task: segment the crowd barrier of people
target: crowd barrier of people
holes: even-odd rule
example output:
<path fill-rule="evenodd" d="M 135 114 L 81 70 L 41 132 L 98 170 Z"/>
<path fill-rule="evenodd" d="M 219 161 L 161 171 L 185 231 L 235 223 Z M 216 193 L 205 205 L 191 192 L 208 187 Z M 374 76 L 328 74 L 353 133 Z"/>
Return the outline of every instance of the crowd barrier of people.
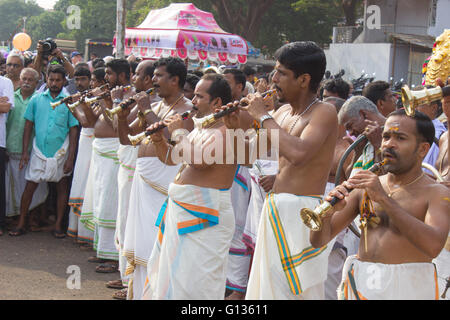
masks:
<path fill-rule="evenodd" d="M 276 52 L 276 64 L 272 72 L 260 75 L 250 67 L 211 67 L 204 70 L 188 70 L 184 61 L 173 56 L 155 61 L 92 56 L 86 64 L 79 52 L 73 52 L 68 60 L 58 47 L 47 54 L 41 41 L 34 59 L 12 51 L 6 59 L 5 76 L 0 76 L 0 234 L 18 237 L 34 231 L 49 231 L 58 239 L 68 237 L 93 254 L 89 259 L 98 273 L 118 273 L 118 279 L 107 283 L 115 299 L 237 300 L 336 299 L 447 299 L 450 273 L 450 184 L 449 137 L 450 97 L 444 95 L 413 107 L 413 114 L 403 108 L 400 90 L 403 83 L 378 80 L 366 75 L 346 82 L 343 70 L 336 75 L 326 72 L 325 52 L 313 42 L 287 43 Z M 434 86 L 446 89 L 447 79 L 439 79 Z M 247 133 L 241 136 L 228 134 L 237 131 Z"/>

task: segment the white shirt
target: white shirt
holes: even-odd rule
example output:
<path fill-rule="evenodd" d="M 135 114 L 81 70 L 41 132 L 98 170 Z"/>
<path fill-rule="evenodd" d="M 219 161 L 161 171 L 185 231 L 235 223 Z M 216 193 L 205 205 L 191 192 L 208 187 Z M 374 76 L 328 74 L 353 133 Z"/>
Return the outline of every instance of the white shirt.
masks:
<path fill-rule="evenodd" d="M 0 76 L 0 97 L 6 96 L 8 99 L 9 103 L 11 103 L 11 109 L 14 108 L 14 87 L 12 81 L 6 77 Z M 0 113 L 0 147 L 6 148 L 6 122 L 8 113 Z"/>

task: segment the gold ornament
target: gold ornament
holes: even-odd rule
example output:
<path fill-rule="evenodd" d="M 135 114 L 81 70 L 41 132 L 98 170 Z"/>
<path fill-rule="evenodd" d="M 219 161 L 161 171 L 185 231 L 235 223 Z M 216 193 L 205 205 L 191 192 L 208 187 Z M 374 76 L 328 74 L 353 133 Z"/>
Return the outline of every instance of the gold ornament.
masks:
<path fill-rule="evenodd" d="M 433 52 L 427 67 L 426 78 L 425 84 L 435 86 L 438 78 L 445 82 L 450 75 L 450 29 L 446 29 L 436 40 L 435 47 L 433 48 Z"/>

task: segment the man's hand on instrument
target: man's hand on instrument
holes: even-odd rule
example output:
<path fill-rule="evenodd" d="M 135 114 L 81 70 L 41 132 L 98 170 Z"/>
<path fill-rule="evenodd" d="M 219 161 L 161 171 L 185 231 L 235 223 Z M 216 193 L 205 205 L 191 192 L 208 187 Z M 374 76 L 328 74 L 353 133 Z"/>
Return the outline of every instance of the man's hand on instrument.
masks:
<path fill-rule="evenodd" d="M 111 90 L 111 94 L 110 95 L 112 100 L 119 99 L 119 100 L 123 100 L 123 95 L 124 91 L 122 86 L 118 86 Z"/>
<path fill-rule="evenodd" d="M 118 119 L 123 120 L 125 121 L 129 115 L 131 110 L 131 108 L 129 107 L 127 108 L 121 108 L 119 112 L 117 113 Z"/>
<path fill-rule="evenodd" d="M 68 102 L 73 103 L 79 101 L 81 99 L 82 95 L 80 92 L 77 93 L 69 97 L 67 97 L 68 101 Z"/>
<path fill-rule="evenodd" d="M 157 130 L 156 132 L 149 136 L 153 144 L 154 143 L 158 143 L 164 140 L 162 139 L 164 138 L 162 130 Z M 146 130 L 147 131 L 151 131 L 155 130 L 160 127 L 165 125 L 164 124 L 163 121 L 159 121 L 161 122 L 156 122 L 148 127 Z"/>
<path fill-rule="evenodd" d="M 336 186 L 332 191 L 330 191 L 328 195 L 324 197 L 325 201 L 329 202 L 334 198 L 332 197 L 336 197 L 340 200 L 334 205 L 334 211 L 339 211 L 343 209 L 346 205 L 346 202 L 345 197 L 349 196 L 349 191 L 346 189 L 351 189 L 347 181 L 345 181 L 340 185 Z"/>
<path fill-rule="evenodd" d="M 144 112 L 149 109 L 151 104 L 150 101 L 150 96 L 146 93 L 143 91 L 138 93 L 132 98 L 137 102 L 138 107 L 141 112 Z"/>
<path fill-rule="evenodd" d="M 240 112 L 239 107 L 238 109 L 224 116 L 223 119 L 225 126 L 229 129 L 236 129 L 240 128 L 239 114 Z M 233 107 L 239 105 L 239 101 L 234 102 L 229 103 L 226 105 L 214 111 L 217 112 L 222 111 Z"/>
<path fill-rule="evenodd" d="M 263 93 L 268 90 L 268 84 L 265 78 L 261 78 L 257 80 L 254 85 L 256 92 L 261 93 Z"/>
<path fill-rule="evenodd" d="M 256 120 L 258 120 L 263 116 L 267 114 L 266 106 L 266 103 L 261 95 L 262 94 L 257 93 L 255 94 L 250 94 L 246 97 L 241 100 L 242 105 L 243 104 L 247 106 L 242 106 L 242 109 L 248 111 L 251 116 Z"/>
<path fill-rule="evenodd" d="M 348 185 L 351 189 L 365 189 L 370 199 L 374 201 L 379 203 L 388 196 L 387 194 L 382 186 L 378 176 L 375 174 L 367 170 L 359 171 L 352 177 L 347 181 Z"/>
<path fill-rule="evenodd" d="M 363 134 L 367 137 L 369 141 L 373 146 L 375 150 L 377 150 L 381 147 L 382 135 L 382 129 L 377 122 L 369 120 L 365 119 L 367 120 L 364 120 L 366 126 L 365 130 Z"/>
<path fill-rule="evenodd" d="M 179 114 L 175 114 L 166 118 L 163 122 L 167 127 L 170 135 L 176 130 L 179 129 L 183 129 L 183 120 Z"/>

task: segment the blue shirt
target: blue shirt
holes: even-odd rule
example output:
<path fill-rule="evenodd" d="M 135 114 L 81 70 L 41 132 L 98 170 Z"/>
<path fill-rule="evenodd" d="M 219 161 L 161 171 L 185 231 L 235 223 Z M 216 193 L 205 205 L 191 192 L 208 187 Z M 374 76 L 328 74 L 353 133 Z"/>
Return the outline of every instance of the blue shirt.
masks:
<path fill-rule="evenodd" d="M 44 92 L 36 95 L 30 100 L 23 118 L 34 123 L 34 127 L 36 144 L 40 151 L 48 158 L 52 158 L 61 147 L 63 144 L 69 132 L 70 128 L 78 125 L 78 122 L 68 109 L 65 104 L 60 105 L 53 109 L 50 105 L 50 103 L 58 101 L 64 98 L 66 95 L 62 90 L 55 99 L 53 99 L 48 89 Z"/>
<path fill-rule="evenodd" d="M 435 143 L 433 143 L 426 156 L 422 162 L 427 163 L 433 166 L 435 166 L 438 158 L 439 152 L 439 147 L 440 146 Z M 435 128 L 435 136 L 437 140 L 439 140 L 441 136 L 447 129 L 442 122 L 440 122 L 437 118 L 432 120 L 433 124 Z M 423 168 L 423 172 L 424 171 L 433 175 L 429 170 Z"/>

